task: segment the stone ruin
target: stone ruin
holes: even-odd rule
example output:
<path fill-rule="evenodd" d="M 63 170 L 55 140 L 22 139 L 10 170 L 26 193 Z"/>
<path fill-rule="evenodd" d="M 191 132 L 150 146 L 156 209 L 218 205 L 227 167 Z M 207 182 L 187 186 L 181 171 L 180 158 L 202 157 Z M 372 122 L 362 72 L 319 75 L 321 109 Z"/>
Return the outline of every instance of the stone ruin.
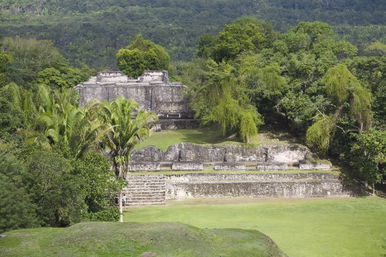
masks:
<path fill-rule="evenodd" d="M 182 200 L 192 198 L 222 198 L 227 197 L 278 198 L 342 197 L 367 195 L 355 185 L 348 184 L 340 179 L 339 175 L 326 172 L 311 172 L 314 170 L 331 170 L 331 162 L 318 159 L 306 146 L 295 144 L 290 145 L 282 144 L 274 144 L 257 146 L 235 145 L 201 145 L 189 143 L 180 143 L 170 146 L 165 153 L 152 145 L 138 150 L 132 154 L 129 169 L 133 171 L 154 171 L 147 174 L 132 172 L 126 176 L 127 185 L 123 190 L 125 206 L 160 205 L 165 204 L 167 200 Z M 161 170 L 171 170 L 180 171 L 189 170 L 194 172 L 169 174 L 155 173 Z M 223 172 L 206 172 L 209 170 L 219 170 Z M 312 170 L 307 172 L 299 172 L 302 170 Z M 248 172 L 250 171 L 263 171 L 261 172 Z"/>
<path fill-rule="evenodd" d="M 153 146 L 137 150 L 131 156 L 131 162 L 128 168 L 132 171 L 151 171 L 170 170 L 183 171 L 187 170 L 198 172 L 178 175 L 133 175 L 129 174 L 126 178 L 128 184 L 123 190 L 125 206 L 138 205 L 150 205 L 165 204 L 165 199 L 180 199 L 208 197 L 343 197 L 352 195 L 353 191 L 345 188 L 337 175 L 326 173 L 286 173 L 285 170 L 331 170 L 331 163 L 319 160 L 308 148 L 302 145 L 265 145 L 259 146 L 229 145 L 200 145 L 189 143 L 180 143 L 169 147 L 166 153 Z M 172 129 L 191 128 L 197 126 L 197 122 L 193 118 L 193 113 L 188 104 L 188 100 L 185 94 L 187 87 L 179 83 L 169 81 L 167 71 L 148 71 L 136 79 L 132 79 L 120 72 L 105 71 L 76 86 L 80 96 L 80 104 L 84 105 L 95 100 L 104 101 L 110 101 L 119 97 L 135 100 L 141 108 L 157 114 L 159 118 L 159 125 L 161 129 Z M 247 173 L 252 170 L 256 171 L 281 171 L 274 173 Z M 202 173 L 203 170 L 225 171 L 225 173 Z"/>
<path fill-rule="evenodd" d="M 79 84 L 75 87 L 80 96 L 80 105 L 85 105 L 90 102 L 97 100 L 102 101 L 110 101 L 119 97 L 123 97 L 134 100 L 139 104 L 140 108 L 157 114 L 159 118 L 159 125 L 161 129 L 173 129 L 192 128 L 197 126 L 197 121 L 193 119 L 193 112 L 189 107 L 189 102 L 185 94 L 187 87 L 178 82 L 169 82 L 168 71 L 147 71 L 137 79 L 133 79 L 118 71 L 104 71 L 98 73 L 96 77 L 92 77 L 87 81 Z"/>
<path fill-rule="evenodd" d="M 131 163 L 128 170 L 135 171 L 148 171 L 171 170 L 183 171 L 186 170 L 200 171 L 204 170 L 237 171 L 253 170 L 262 171 L 273 171 L 297 169 L 302 170 L 331 170 L 331 163 L 327 161 L 318 159 L 306 146 L 295 144 L 290 145 L 282 144 L 276 144 L 257 146 L 233 145 L 201 145 L 184 142 L 170 146 L 165 153 L 153 146 L 149 146 L 138 150 L 133 153 L 131 157 Z"/>

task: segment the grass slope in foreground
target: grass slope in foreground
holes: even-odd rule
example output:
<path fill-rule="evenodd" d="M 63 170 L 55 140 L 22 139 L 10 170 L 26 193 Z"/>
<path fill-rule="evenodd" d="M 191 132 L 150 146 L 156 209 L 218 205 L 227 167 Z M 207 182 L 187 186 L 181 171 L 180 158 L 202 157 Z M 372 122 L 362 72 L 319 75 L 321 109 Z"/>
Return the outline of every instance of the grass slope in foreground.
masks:
<path fill-rule="evenodd" d="M 128 209 L 125 215 L 125 220 L 132 222 L 180 222 L 202 228 L 237 228 L 258 230 L 272 238 L 285 253 L 293 257 L 386 257 L 386 199 L 374 197 L 364 197 L 362 198 L 327 199 L 274 199 L 259 200 L 251 198 L 239 199 L 199 199 L 177 202 L 168 202 L 168 206 L 133 208 Z"/>
<path fill-rule="evenodd" d="M 110 256 L 128 256 L 133 257 L 140 256 L 147 252 L 155 253 L 157 257 L 166 256 L 180 257 L 231 256 L 237 257 L 241 256 L 278 257 L 285 256 L 270 238 L 259 232 L 254 230 L 230 229 L 202 229 L 178 223 L 82 223 L 66 228 L 44 228 L 9 231 L 6 238 L 0 238 L 0 256 Z"/>

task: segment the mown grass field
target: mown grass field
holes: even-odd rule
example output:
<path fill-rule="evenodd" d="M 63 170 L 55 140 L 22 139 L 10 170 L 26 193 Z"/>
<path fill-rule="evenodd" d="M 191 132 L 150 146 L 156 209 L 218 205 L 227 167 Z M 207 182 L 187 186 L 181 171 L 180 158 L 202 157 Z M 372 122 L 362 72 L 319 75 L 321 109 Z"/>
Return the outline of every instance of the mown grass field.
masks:
<path fill-rule="evenodd" d="M 133 257 L 149 257 L 153 256 L 162 257 L 207 257 L 220 256 L 235 257 L 244 256 L 269 257 L 273 256 L 282 257 L 286 256 L 269 238 L 257 231 L 250 231 L 238 229 L 202 229 L 178 223 L 113 223 L 101 222 L 99 223 L 82 223 L 66 228 L 44 228 L 19 230 L 8 232 L 6 238 L 0 238 L 0 256 L 30 256 L 43 257 L 90 256 L 120 257 L 124 256 Z"/>
<path fill-rule="evenodd" d="M 365 198 L 320 199 L 285 200 L 224 199 L 202 200 L 195 200 L 179 202 L 169 202 L 169 206 L 133 208 L 128 209 L 125 215 L 125 221 L 136 222 L 180 222 L 203 228 L 237 228 L 259 230 L 272 238 L 287 255 L 295 257 L 386 257 L 386 199 L 371 197 Z"/>

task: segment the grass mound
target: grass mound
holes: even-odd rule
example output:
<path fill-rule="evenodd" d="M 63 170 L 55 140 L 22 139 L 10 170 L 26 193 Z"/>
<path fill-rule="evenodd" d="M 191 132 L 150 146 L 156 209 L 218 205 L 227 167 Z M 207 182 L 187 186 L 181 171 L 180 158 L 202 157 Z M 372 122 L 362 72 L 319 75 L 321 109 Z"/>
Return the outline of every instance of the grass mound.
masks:
<path fill-rule="evenodd" d="M 254 230 L 230 229 L 201 229 L 179 223 L 109 223 L 82 223 L 66 228 L 45 228 L 18 230 L 7 233 L 7 237 L 0 239 L 0 256 L 134 256 L 179 256 L 183 257 L 226 256 L 257 256 L 262 257 L 267 256 L 285 256 L 271 239 L 259 232 Z"/>
<path fill-rule="evenodd" d="M 179 222 L 202 228 L 219 228 L 236 227 L 242 229 L 258 230 L 272 238 L 287 255 L 297 257 L 377 257 L 386 256 L 386 199 L 375 197 L 359 197 L 361 198 L 293 199 L 263 199 L 241 198 L 207 199 L 195 199 L 183 201 L 169 201 L 167 206 L 132 208 L 126 209 L 125 220 L 133 222 Z M 250 256 L 246 254 L 238 256 Z"/>

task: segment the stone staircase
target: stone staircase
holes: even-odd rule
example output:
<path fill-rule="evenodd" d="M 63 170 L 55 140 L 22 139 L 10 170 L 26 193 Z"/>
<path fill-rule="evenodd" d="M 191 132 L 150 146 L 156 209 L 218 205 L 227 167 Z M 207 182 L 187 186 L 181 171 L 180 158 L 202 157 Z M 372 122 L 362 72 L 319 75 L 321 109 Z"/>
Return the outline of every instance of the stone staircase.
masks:
<path fill-rule="evenodd" d="M 165 205 L 165 175 L 128 175 L 126 179 L 128 184 L 122 191 L 123 194 L 124 206 L 135 206 L 158 205 Z"/>

